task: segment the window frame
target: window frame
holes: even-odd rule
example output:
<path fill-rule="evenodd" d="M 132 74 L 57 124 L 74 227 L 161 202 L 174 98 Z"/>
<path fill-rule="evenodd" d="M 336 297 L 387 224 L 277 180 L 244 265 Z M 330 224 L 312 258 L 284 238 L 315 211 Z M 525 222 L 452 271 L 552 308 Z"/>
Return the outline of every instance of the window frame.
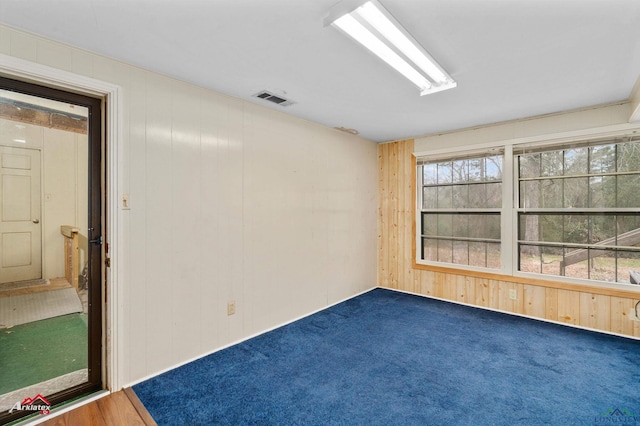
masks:
<path fill-rule="evenodd" d="M 591 207 L 591 178 L 597 177 L 635 175 L 640 177 L 640 169 L 629 172 L 620 172 L 616 169 L 612 172 L 591 172 L 590 163 L 591 148 L 606 145 L 616 146 L 615 159 L 617 164 L 618 156 L 617 145 L 624 143 L 640 143 L 640 139 L 631 135 L 620 135 L 553 145 L 531 146 L 515 149 L 511 159 L 514 165 L 513 176 L 514 187 L 513 208 L 513 217 L 516 237 L 513 241 L 514 261 L 514 275 L 542 279 L 584 283 L 589 285 L 612 284 L 627 287 L 634 284 L 619 281 L 617 266 L 618 257 L 615 257 L 615 281 L 609 281 L 590 278 L 591 272 L 590 267 L 587 271 L 588 278 L 582 278 L 563 275 L 565 268 L 571 265 L 564 265 L 566 255 L 575 250 L 583 249 L 590 250 L 604 250 L 612 252 L 625 251 L 631 251 L 640 252 L 640 247 L 631 248 L 621 245 L 612 245 L 600 246 L 596 243 L 574 243 L 565 240 L 561 241 L 527 240 L 521 239 L 520 228 L 520 218 L 525 215 L 537 215 L 541 218 L 547 216 L 584 216 L 590 219 L 601 216 L 631 216 L 639 216 L 638 212 L 640 207 Z M 562 200 L 563 207 L 529 207 L 521 205 L 520 192 L 520 183 L 526 181 L 534 181 L 555 180 L 560 180 L 564 186 L 565 180 L 574 179 L 585 179 L 587 184 L 588 201 L 586 207 L 566 207 L 565 193 L 563 189 Z M 537 246 L 541 248 L 555 247 L 563 250 L 562 260 L 558 266 L 558 274 L 550 273 L 521 271 L 520 248 L 523 245 Z M 536 153 L 551 153 L 554 152 L 563 152 L 562 174 L 532 177 L 521 177 L 519 156 Z M 579 174 L 565 174 L 564 152 L 577 148 L 587 148 L 586 172 Z M 618 196 L 618 188 L 616 180 L 616 201 Z M 589 261 L 590 255 L 585 260 Z M 623 234 L 615 234 L 616 237 Z"/>
<path fill-rule="evenodd" d="M 543 136 L 479 144 L 473 149 L 461 146 L 450 149 L 441 149 L 428 152 L 416 152 L 414 166 L 415 177 L 414 206 L 414 267 L 436 271 L 467 274 L 493 279 L 513 280 L 521 282 L 555 282 L 629 291 L 640 291 L 640 285 L 633 284 L 528 272 L 519 270 L 518 236 L 519 198 L 519 170 L 514 151 L 566 149 L 577 145 L 620 142 L 615 140 L 626 137 L 629 141 L 640 142 L 637 133 L 638 125 L 594 133 L 584 132 L 575 132 L 569 135 Z M 502 181 L 501 238 L 501 269 L 495 269 L 458 264 L 425 260 L 421 259 L 422 229 L 422 187 L 421 164 L 426 161 L 446 161 L 473 157 L 474 155 L 493 154 L 502 151 L 503 159 Z M 627 208 L 637 212 L 639 209 Z"/>
<path fill-rule="evenodd" d="M 417 159 L 416 166 L 416 227 L 416 259 L 416 263 L 424 265 L 493 273 L 505 273 L 505 260 L 509 260 L 510 254 L 505 256 L 504 247 L 505 235 L 510 236 L 510 232 L 504 232 L 504 215 L 505 207 L 511 204 L 510 196 L 505 200 L 504 185 L 511 186 L 506 182 L 511 180 L 511 169 L 505 165 L 506 150 L 510 147 L 499 147 L 480 151 L 462 152 L 448 156 L 421 157 Z M 440 212 L 444 214 L 482 214 L 499 215 L 501 232 L 500 239 L 500 268 L 483 267 L 466 264 L 428 260 L 422 259 L 424 234 L 422 232 L 422 223 L 423 213 L 430 214 L 436 214 Z M 502 166 L 500 183 L 501 189 L 501 207 L 465 208 L 453 207 L 445 209 L 423 209 L 423 190 L 425 186 L 423 180 L 423 173 L 417 173 L 422 170 L 423 163 L 435 163 L 450 162 L 480 158 L 502 156 Z M 469 237 L 460 240 L 472 241 Z M 492 183 L 497 181 L 489 181 L 485 183 Z M 457 240 L 451 236 L 452 241 Z"/>

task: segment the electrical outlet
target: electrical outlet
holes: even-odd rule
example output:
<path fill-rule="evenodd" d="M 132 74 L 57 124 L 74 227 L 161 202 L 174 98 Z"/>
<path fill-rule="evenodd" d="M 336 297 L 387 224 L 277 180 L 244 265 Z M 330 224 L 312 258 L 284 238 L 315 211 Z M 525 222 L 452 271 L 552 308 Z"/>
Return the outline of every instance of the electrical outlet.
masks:
<path fill-rule="evenodd" d="M 227 314 L 228 316 L 233 315 L 235 314 L 236 308 L 235 301 L 229 301 L 227 305 Z"/>
<path fill-rule="evenodd" d="M 639 319 L 636 315 L 636 312 L 634 308 L 631 308 L 629 312 L 629 317 L 632 321 L 636 321 L 640 322 L 640 317 Z"/>
<path fill-rule="evenodd" d="M 516 300 L 517 298 L 517 291 L 514 289 L 509 289 L 509 298 L 512 300 Z"/>

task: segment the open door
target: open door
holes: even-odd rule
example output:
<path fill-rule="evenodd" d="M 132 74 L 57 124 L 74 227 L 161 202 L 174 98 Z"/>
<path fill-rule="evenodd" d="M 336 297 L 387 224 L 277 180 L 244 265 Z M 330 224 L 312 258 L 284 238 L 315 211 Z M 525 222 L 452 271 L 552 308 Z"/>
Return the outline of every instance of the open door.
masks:
<path fill-rule="evenodd" d="M 43 407 L 57 405 L 74 398 L 103 389 L 103 295 L 105 246 L 104 241 L 104 169 L 102 135 L 102 100 L 87 96 L 0 77 L 0 424 L 30 415 L 40 415 Z"/>

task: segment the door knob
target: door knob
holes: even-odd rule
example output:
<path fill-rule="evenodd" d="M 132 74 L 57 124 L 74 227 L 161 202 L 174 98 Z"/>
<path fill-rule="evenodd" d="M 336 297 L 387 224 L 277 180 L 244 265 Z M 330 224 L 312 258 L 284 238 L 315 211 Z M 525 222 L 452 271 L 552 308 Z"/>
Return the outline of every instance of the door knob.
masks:
<path fill-rule="evenodd" d="M 32 222 L 36 224 L 38 224 L 40 222 L 39 219 L 33 219 Z"/>

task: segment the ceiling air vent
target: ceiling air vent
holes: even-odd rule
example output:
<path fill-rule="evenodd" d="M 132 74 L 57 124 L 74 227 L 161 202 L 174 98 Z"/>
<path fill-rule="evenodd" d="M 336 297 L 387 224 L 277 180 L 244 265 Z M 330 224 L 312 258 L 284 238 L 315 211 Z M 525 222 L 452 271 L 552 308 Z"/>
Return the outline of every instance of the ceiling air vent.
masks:
<path fill-rule="evenodd" d="M 278 96 L 268 91 L 264 90 L 254 95 L 253 96 L 276 104 L 280 106 L 288 106 L 294 104 L 294 102 L 286 99 L 280 96 Z"/>

